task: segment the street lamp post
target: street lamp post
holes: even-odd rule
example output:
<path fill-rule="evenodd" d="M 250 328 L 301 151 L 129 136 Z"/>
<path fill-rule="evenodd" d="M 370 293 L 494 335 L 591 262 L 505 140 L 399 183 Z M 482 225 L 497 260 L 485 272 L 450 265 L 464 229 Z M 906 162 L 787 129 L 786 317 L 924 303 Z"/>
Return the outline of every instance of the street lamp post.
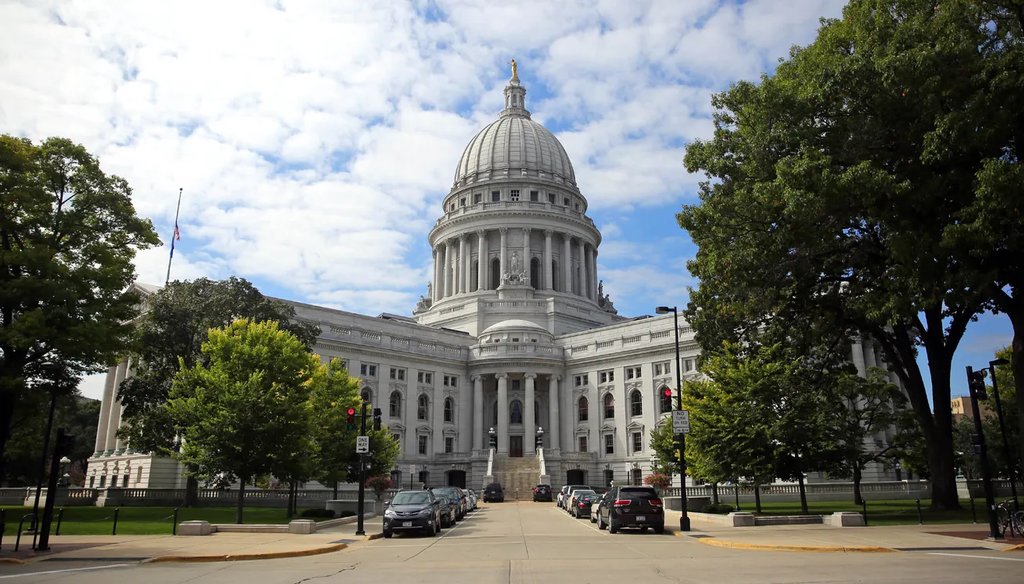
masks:
<path fill-rule="evenodd" d="M 894 468 L 896 476 L 896 480 L 899 482 L 902 481 L 902 469 L 901 464 L 898 459 L 894 464 Z"/>
<path fill-rule="evenodd" d="M 536 433 L 535 449 L 540 450 L 543 445 L 543 437 L 544 431 L 542 427 L 538 426 Z"/>
<path fill-rule="evenodd" d="M 996 411 L 1006 459 L 1009 476 L 1011 492 L 1014 504 L 1014 510 L 1019 512 L 1018 495 L 1016 489 L 1016 460 L 1017 458 L 1011 450 L 1008 442 L 998 389 L 995 368 L 998 365 L 1006 365 L 1010 363 L 1007 359 L 999 358 L 989 362 L 989 372 L 991 376 L 993 393 L 996 407 Z"/>
<path fill-rule="evenodd" d="M 690 531 L 690 521 L 687 508 L 686 477 L 685 444 L 685 434 L 677 434 L 676 439 L 679 449 L 678 463 L 680 478 L 680 488 L 681 506 L 680 531 Z M 681 412 L 683 408 L 680 363 L 678 312 L 677 307 L 658 306 L 655 311 L 659 314 L 666 314 L 670 312 L 674 315 L 675 347 L 675 365 L 678 407 Z"/>
<path fill-rule="evenodd" d="M 994 496 L 991 480 L 991 472 L 988 461 L 985 437 L 983 433 L 982 423 L 978 401 L 985 398 L 984 370 L 974 371 L 970 365 L 966 369 L 972 412 L 974 417 L 975 433 L 973 444 L 981 466 L 986 503 L 988 510 L 991 538 L 995 540 L 1002 539 L 1002 535 L 999 531 L 995 507 Z"/>

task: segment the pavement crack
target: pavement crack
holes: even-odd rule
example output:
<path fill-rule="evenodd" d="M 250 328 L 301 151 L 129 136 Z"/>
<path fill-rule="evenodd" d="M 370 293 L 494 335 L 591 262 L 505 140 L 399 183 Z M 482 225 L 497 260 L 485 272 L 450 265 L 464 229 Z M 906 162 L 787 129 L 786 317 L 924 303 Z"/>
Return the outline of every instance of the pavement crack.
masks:
<path fill-rule="evenodd" d="M 330 573 L 312 576 L 301 579 L 294 582 L 293 584 L 300 584 L 314 580 L 318 579 L 327 578 L 333 577 L 341 573 L 348 571 L 352 571 L 356 569 L 356 565 L 352 565 L 340 569 Z"/>

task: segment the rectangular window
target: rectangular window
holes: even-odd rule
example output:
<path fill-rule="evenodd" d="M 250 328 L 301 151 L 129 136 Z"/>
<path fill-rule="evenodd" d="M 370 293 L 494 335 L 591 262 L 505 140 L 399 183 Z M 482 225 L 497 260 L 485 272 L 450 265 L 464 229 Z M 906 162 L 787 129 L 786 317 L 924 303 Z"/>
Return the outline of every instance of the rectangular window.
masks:
<path fill-rule="evenodd" d="M 556 203 L 555 202 L 555 194 L 553 193 L 548 193 L 548 202 L 552 204 Z"/>
<path fill-rule="evenodd" d="M 113 488 L 117 486 L 117 482 L 118 478 L 117 475 L 111 475 L 110 487 Z"/>
<path fill-rule="evenodd" d="M 349 363 L 347 359 L 344 359 L 340 360 L 341 364 L 341 365 L 347 372 L 349 369 Z"/>
<path fill-rule="evenodd" d="M 659 376 L 668 375 L 671 373 L 671 362 L 663 362 L 659 363 L 654 363 L 654 372 L 655 376 Z"/>
<path fill-rule="evenodd" d="M 642 437 L 642 432 L 632 432 L 632 453 L 638 453 L 643 450 Z"/>
<path fill-rule="evenodd" d="M 492 191 L 491 194 L 491 198 L 492 202 L 499 202 L 500 200 L 500 191 Z"/>
<path fill-rule="evenodd" d="M 641 378 L 641 367 L 639 366 L 625 368 L 625 379 L 629 380 L 632 379 L 637 379 Z"/>
<path fill-rule="evenodd" d="M 473 195 L 473 199 L 474 203 L 480 203 L 482 200 L 482 193 L 476 193 Z"/>
<path fill-rule="evenodd" d="M 588 452 L 588 444 L 586 436 L 578 436 L 578 452 Z"/>
<path fill-rule="evenodd" d="M 465 205 L 466 207 L 466 199 L 467 198 L 464 197 L 460 198 L 460 206 L 464 207 Z"/>
<path fill-rule="evenodd" d="M 589 384 L 588 375 L 584 374 L 582 375 L 578 375 L 574 377 L 574 382 L 575 386 L 579 387 L 581 386 L 585 386 Z"/>
<path fill-rule="evenodd" d="M 454 453 L 454 437 L 445 437 L 444 442 L 444 453 Z"/>
<path fill-rule="evenodd" d="M 444 387 L 456 388 L 458 384 L 458 376 L 453 376 L 445 375 L 443 381 Z"/>
<path fill-rule="evenodd" d="M 427 455 L 428 439 L 428 435 L 418 435 L 418 453 L 421 455 Z"/>
<path fill-rule="evenodd" d="M 568 197 L 564 197 L 563 200 L 564 207 L 565 205 L 567 208 L 570 204 L 570 200 Z"/>
<path fill-rule="evenodd" d="M 402 368 L 390 368 L 390 379 L 394 380 L 403 381 L 406 379 L 406 370 Z"/>
<path fill-rule="evenodd" d="M 511 189 L 510 192 L 510 200 L 513 201 L 519 201 L 520 191 L 521 190 L 515 189 Z"/>
<path fill-rule="evenodd" d="M 362 363 L 360 366 L 360 376 L 365 377 L 375 378 L 377 375 L 377 364 Z"/>
<path fill-rule="evenodd" d="M 95 486 L 95 476 L 90 476 L 89 479 L 89 488 L 94 488 Z"/>
<path fill-rule="evenodd" d="M 432 384 L 432 372 L 419 371 L 417 374 L 417 382 L 423 384 Z"/>
<path fill-rule="evenodd" d="M 513 379 L 511 383 L 511 389 L 514 390 L 519 390 L 520 388 L 520 380 L 516 379 Z"/>
<path fill-rule="evenodd" d="M 397 444 L 401 445 L 401 435 L 397 433 L 392 433 L 392 437 Z"/>
<path fill-rule="evenodd" d="M 106 475 L 102 475 L 100 478 L 99 484 L 99 488 L 103 488 L 105 487 L 106 479 Z"/>
<path fill-rule="evenodd" d="M 598 373 L 599 379 L 599 383 L 602 384 L 610 383 L 614 382 L 614 370 L 606 370 Z"/>
<path fill-rule="evenodd" d="M 695 367 L 695 363 L 694 359 L 685 359 L 684 362 L 683 372 L 689 372 L 693 371 Z"/>
<path fill-rule="evenodd" d="M 614 454 L 614 434 L 604 434 L 605 448 L 605 454 Z"/>
<path fill-rule="evenodd" d="M 533 202 L 538 202 L 539 200 L 539 192 L 534 190 L 530 192 L 530 201 Z"/>
<path fill-rule="evenodd" d="M 578 211 L 580 210 L 580 205 L 579 203 L 575 203 L 575 210 Z"/>

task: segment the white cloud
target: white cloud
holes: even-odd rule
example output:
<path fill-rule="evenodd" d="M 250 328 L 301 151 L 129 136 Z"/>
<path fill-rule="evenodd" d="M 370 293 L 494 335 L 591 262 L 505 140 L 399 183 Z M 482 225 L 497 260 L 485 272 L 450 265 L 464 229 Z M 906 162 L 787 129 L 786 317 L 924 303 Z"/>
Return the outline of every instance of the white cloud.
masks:
<path fill-rule="evenodd" d="M 0 128 L 36 140 L 58 134 L 83 144 L 100 159 L 105 169 L 129 179 L 138 213 L 151 218 L 168 242 L 179 186 L 184 190 L 173 278 L 241 276 L 272 285 L 298 299 L 369 313 L 410 311 L 430 275 L 425 242 L 466 142 L 500 110 L 509 58 L 517 58 L 535 118 L 553 128 L 568 150 L 593 214 L 612 216 L 600 254 L 604 280 L 624 312 L 645 310 L 651 299 L 670 290 L 636 280 L 664 281 L 664 263 L 647 243 L 632 241 L 647 212 L 693 199 L 696 181 L 681 166 L 684 143 L 711 133 L 709 95 L 741 77 L 755 77 L 794 44 L 812 40 L 819 15 L 837 16 L 840 0 L 809 0 L 799 3 L 686 1 L 495 2 L 448 0 L 374 3 L 359 1 L 236 1 L 114 4 L 84 0 L 49 2 L 0 0 Z M 136 262 L 142 280 L 163 282 L 168 247 L 140 252 Z"/>

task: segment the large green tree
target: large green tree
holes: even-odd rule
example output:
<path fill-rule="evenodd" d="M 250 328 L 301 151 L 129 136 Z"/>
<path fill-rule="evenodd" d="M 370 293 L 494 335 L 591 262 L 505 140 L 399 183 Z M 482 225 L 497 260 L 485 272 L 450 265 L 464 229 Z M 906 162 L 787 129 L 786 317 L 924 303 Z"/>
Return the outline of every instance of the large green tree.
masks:
<path fill-rule="evenodd" d="M 180 367 L 189 368 L 207 361 L 201 350 L 211 328 L 224 327 L 240 317 L 254 322 L 277 321 L 281 329 L 291 332 L 308 348 L 312 346 L 320 330 L 314 325 L 298 321 L 293 308 L 285 303 L 265 297 L 249 282 L 240 278 L 232 277 L 219 281 L 202 278 L 191 281 L 175 281 L 144 299 L 145 312 L 137 321 L 132 340 L 132 351 L 136 361 L 135 374 L 120 386 L 120 398 L 125 407 L 121 430 L 136 451 L 168 454 L 173 451 L 176 437 L 167 411 L 163 406 L 169 395 L 172 382 Z"/>
<path fill-rule="evenodd" d="M 178 456 L 197 476 L 208 479 L 236 479 L 240 481 L 235 520 L 241 524 L 245 486 L 256 476 L 271 474 L 291 479 L 301 477 L 313 448 L 311 436 L 309 399 L 314 375 L 323 366 L 299 339 L 273 322 L 253 323 L 243 319 L 222 328 L 209 330 L 209 341 L 202 344 L 203 363 L 181 368 L 175 377 L 170 396 L 165 406 L 175 431 L 184 439 Z"/>
<path fill-rule="evenodd" d="M 704 171 L 710 179 L 701 185 L 701 204 L 684 208 L 678 218 L 700 249 L 689 269 L 702 280 L 687 312 L 703 347 L 717 347 L 723 339 L 749 341 L 773 319 L 797 328 L 837 328 L 853 336 L 864 334 L 882 345 L 887 366 L 900 377 L 925 439 L 935 508 L 956 508 L 950 405 L 951 359 L 969 323 L 993 302 L 997 287 L 991 271 L 964 260 L 974 251 L 969 245 L 955 246 L 949 231 L 976 200 L 986 162 L 1005 150 L 1005 133 L 974 104 L 1000 68 L 991 59 L 989 6 L 965 1 L 855 0 L 844 9 L 843 19 L 825 22 L 811 46 L 793 50 L 789 59 L 758 83 L 742 82 L 715 98 L 715 137 L 690 145 L 685 158 L 689 171 Z M 947 131 L 955 121 L 958 130 L 978 131 L 969 141 L 950 140 Z M 927 355 L 931 396 L 916 357 L 920 347 Z"/>
<path fill-rule="evenodd" d="M 160 243 L 149 221 L 137 216 L 131 200 L 131 190 L 124 179 L 103 172 L 97 160 L 83 147 L 63 138 L 50 138 L 37 145 L 26 139 L 0 134 L 0 476 L 6 475 L 2 467 L 14 415 L 27 393 L 41 391 L 69 395 L 77 384 L 68 382 L 108 364 L 125 347 L 130 329 L 128 323 L 137 313 L 137 298 L 125 292 L 135 277 L 133 260 L 137 251 Z"/>

